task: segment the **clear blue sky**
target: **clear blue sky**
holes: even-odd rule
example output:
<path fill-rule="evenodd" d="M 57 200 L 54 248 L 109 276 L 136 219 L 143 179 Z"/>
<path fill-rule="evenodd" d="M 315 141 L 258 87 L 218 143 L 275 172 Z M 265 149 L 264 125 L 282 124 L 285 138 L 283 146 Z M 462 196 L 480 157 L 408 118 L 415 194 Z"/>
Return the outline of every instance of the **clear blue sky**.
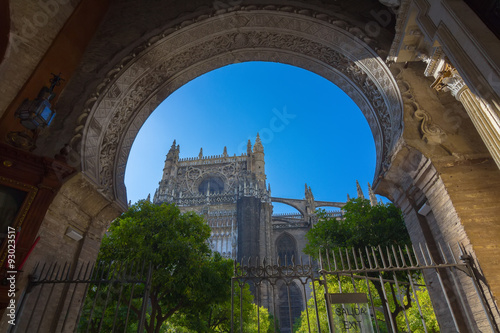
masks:
<path fill-rule="evenodd" d="M 254 143 L 258 131 L 264 144 L 267 180 L 271 185 L 272 196 L 303 199 L 304 195 L 304 183 L 310 186 L 316 200 L 345 201 L 348 193 L 352 198 L 356 196 L 356 178 L 361 183 L 364 193 L 368 195 L 367 182 L 372 183 L 375 169 L 375 149 L 372 134 L 364 117 L 353 101 L 336 86 L 322 77 L 308 71 L 284 64 L 261 62 L 247 62 L 223 67 L 196 78 L 173 93 L 153 112 L 141 129 L 133 145 L 126 168 L 125 181 L 128 197 L 133 203 L 154 193 L 161 178 L 165 157 L 174 139 L 180 146 L 180 157 L 196 157 L 203 146 L 204 155 L 221 155 L 225 145 L 230 155 L 246 152 L 246 143 L 249 138 Z M 276 206 L 274 211 L 283 212 L 285 208 Z"/>

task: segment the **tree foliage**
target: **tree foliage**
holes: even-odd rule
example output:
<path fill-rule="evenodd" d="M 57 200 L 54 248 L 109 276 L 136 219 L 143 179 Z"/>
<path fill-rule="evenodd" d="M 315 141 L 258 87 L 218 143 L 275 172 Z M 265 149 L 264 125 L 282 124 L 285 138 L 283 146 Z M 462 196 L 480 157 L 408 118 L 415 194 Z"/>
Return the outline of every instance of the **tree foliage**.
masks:
<path fill-rule="evenodd" d="M 147 311 L 144 324 L 147 332 L 177 332 L 181 333 L 202 332 L 229 332 L 231 321 L 231 279 L 233 272 L 233 260 L 223 258 L 219 253 L 211 251 L 208 244 L 210 229 L 201 216 L 191 212 L 182 214 L 175 205 L 155 205 L 147 201 L 139 201 L 119 218 L 113 222 L 103 239 L 98 260 L 109 266 L 103 279 L 109 278 L 125 264 L 152 263 L 152 278 Z M 116 330 L 130 332 L 136 332 L 145 289 L 143 284 L 117 284 L 96 283 L 89 288 L 78 329 L 79 332 L 91 332 Z M 258 312 L 261 323 L 260 332 L 267 332 L 272 319 L 267 310 L 252 303 L 253 298 L 248 285 L 235 284 L 235 299 L 234 326 L 240 327 L 240 292 L 242 297 L 241 317 L 247 332 L 258 332 L 258 327 L 251 327 L 256 320 Z"/>
<path fill-rule="evenodd" d="M 334 218 L 328 218 L 323 210 L 318 213 L 319 221 L 307 234 L 308 243 L 305 248 L 304 252 L 317 257 L 319 249 L 345 247 L 363 248 L 366 246 L 374 246 L 411 245 L 410 239 L 400 210 L 392 204 L 379 204 L 372 207 L 367 199 L 356 198 L 349 200 L 343 208 L 344 214 L 344 218 L 340 221 Z"/>
<path fill-rule="evenodd" d="M 253 303 L 253 298 L 248 284 L 241 285 L 235 281 L 234 288 L 234 313 L 232 314 L 231 307 L 231 299 L 230 294 L 224 302 L 208 304 L 204 306 L 174 315 L 168 323 L 171 330 L 166 330 L 166 332 L 225 332 L 229 333 L 231 328 L 231 314 L 233 317 L 233 323 L 235 331 L 239 331 L 240 327 L 240 313 L 245 331 L 249 333 L 259 332 L 257 325 L 257 317 L 259 317 L 260 325 L 260 332 L 268 332 L 272 323 L 272 319 L 267 309 L 260 307 Z"/>
<path fill-rule="evenodd" d="M 353 248 L 362 249 L 366 247 L 380 247 L 383 251 L 399 245 L 405 253 L 405 245 L 412 245 L 400 210 L 392 204 L 379 204 L 372 207 L 369 200 L 358 198 L 350 200 L 343 208 L 344 214 L 343 219 L 330 218 L 323 212 L 318 213 L 319 221 L 307 234 L 308 243 L 303 251 L 317 258 L 320 252 L 324 254 L 327 250 L 332 255 L 338 257 L 340 248 Z M 411 295 L 411 289 L 408 283 L 410 278 L 415 280 L 421 277 L 417 274 L 401 271 L 399 272 L 382 272 L 381 277 L 386 280 L 398 280 L 400 285 L 398 290 L 394 283 L 382 283 L 372 279 L 370 288 L 374 288 L 375 301 L 380 302 L 380 308 L 383 309 L 385 322 L 393 321 L 399 326 L 405 323 L 399 319 L 404 312 L 412 308 L 414 301 Z M 379 278 L 379 272 L 367 272 L 368 277 Z M 382 263 L 379 252 L 375 251 L 378 263 Z M 370 264 L 365 259 L 364 265 L 369 268 Z M 397 300 L 400 294 L 403 299 L 403 302 Z M 385 302 L 384 292 L 389 296 Z M 433 313 L 428 319 L 433 321 Z M 387 302 L 391 311 L 387 310 Z"/>
<path fill-rule="evenodd" d="M 230 295 L 230 282 L 233 264 L 231 260 L 225 259 L 210 250 L 207 240 L 210 235 L 210 229 L 201 216 L 191 212 L 181 214 L 180 210 L 173 205 L 156 205 L 146 201 L 139 201 L 119 218 L 113 222 L 102 242 L 99 259 L 124 262 L 132 262 L 143 261 L 152 263 L 153 268 L 150 295 L 150 310 L 145 326 L 148 332 L 159 332 L 163 323 L 177 313 L 187 315 L 211 305 L 226 302 Z M 140 310 L 133 306 L 134 311 Z"/>

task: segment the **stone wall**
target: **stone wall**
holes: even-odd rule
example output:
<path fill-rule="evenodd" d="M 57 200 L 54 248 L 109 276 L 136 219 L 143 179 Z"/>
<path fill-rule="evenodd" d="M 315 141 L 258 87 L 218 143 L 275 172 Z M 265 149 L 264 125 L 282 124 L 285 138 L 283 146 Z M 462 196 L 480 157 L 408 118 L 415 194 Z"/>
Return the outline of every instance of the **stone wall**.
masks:
<path fill-rule="evenodd" d="M 122 211 L 115 205 L 106 200 L 85 178 L 80 172 L 65 183 L 53 201 L 47 212 L 39 232 L 40 239 L 24 268 L 23 273 L 18 282 L 18 290 L 24 290 L 29 275 L 37 264 L 49 264 L 57 262 L 63 265 L 68 262 L 71 266 L 69 277 L 77 275 L 76 268 L 83 263 L 94 262 L 98 253 L 102 237 L 112 220 L 116 218 Z M 65 317 L 67 305 L 71 296 L 66 285 L 59 285 L 53 289 L 53 297 L 49 300 L 49 287 L 45 287 L 38 304 L 44 304 L 47 309 L 44 313 L 39 310 L 35 312 L 29 330 L 44 317 L 41 328 L 39 332 L 52 332 L 60 330 Z M 26 331 L 25 327 L 33 309 L 33 305 L 38 295 L 38 286 L 32 292 L 25 295 L 26 299 L 25 307 L 18 322 L 18 332 Z M 84 288 L 79 288 L 75 294 L 71 309 L 69 309 L 66 330 L 71 331 L 77 317 L 84 292 Z M 69 227 L 75 230 L 84 237 L 77 241 L 68 237 L 66 233 Z M 6 329 L 7 324 L 4 319 L 0 325 L 0 331 Z M 65 315 L 60 315 L 63 308 Z"/>
<path fill-rule="evenodd" d="M 418 64 L 396 71 L 405 101 L 405 128 L 404 135 L 393 154 L 391 166 L 377 184 L 377 192 L 385 195 L 395 202 L 403 211 L 408 230 L 414 244 L 427 243 L 434 256 L 439 260 L 439 244 L 445 247 L 449 244 L 456 248 L 456 244 L 461 244 L 476 258 L 483 267 L 484 273 L 494 295 L 500 294 L 497 261 L 498 247 L 490 245 L 500 238 L 499 225 L 493 221 L 500 213 L 500 207 L 496 204 L 500 182 L 500 174 L 494 162 L 479 138 L 464 110 L 454 99 L 444 93 L 435 92 L 426 84 L 430 80 L 423 78 Z M 482 330 L 489 326 L 471 280 L 463 274 L 459 275 L 459 285 L 456 290 L 448 287 L 454 283 L 454 276 L 443 273 L 442 278 L 459 326 L 472 331 Z M 443 311 L 446 299 L 434 296 L 433 302 L 439 314 L 441 329 L 455 329 L 448 311 Z M 436 275 L 426 275 L 428 283 L 438 290 L 441 288 Z M 464 308 L 461 304 L 460 296 L 467 298 L 468 302 Z M 431 209 L 424 213 L 425 206 Z"/>

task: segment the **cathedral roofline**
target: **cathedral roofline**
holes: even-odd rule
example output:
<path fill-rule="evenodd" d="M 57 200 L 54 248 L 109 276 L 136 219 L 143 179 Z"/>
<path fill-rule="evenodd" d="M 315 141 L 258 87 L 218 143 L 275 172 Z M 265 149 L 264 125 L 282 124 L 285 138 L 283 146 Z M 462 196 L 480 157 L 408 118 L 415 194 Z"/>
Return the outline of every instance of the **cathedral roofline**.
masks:
<path fill-rule="evenodd" d="M 167 155 L 167 159 L 172 159 L 172 157 L 182 164 L 178 166 L 187 165 L 193 165 L 200 164 L 195 162 L 207 161 L 218 163 L 223 163 L 235 161 L 245 161 L 253 153 L 250 149 L 250 154 L 246 153 L 241 153 L 241 155 L 237 155 L 229 156 L 227 152 L 227 147 L 225 146 L 222 154 L 218 155 L 212 155 L 204 156 L 202 147 L 198 156 L 192 157 L 179 158 L 178 155 L 179 155 L 180 145 L 176 145 L 176 140 L 174 140 L 172 146 L 169 151 Z M 215 159 L 222 159 L 219 161 L 212 161 Z M 186 164 L 183 162 L 191 162 Z M 206 163 L 201 163 L 202 164 Z"/>
<path fill-rule="evenodd" d="M 205 162 L 218 163 L 223 163 L 235 161 L 237 162 L 242 161 L 246 161 L 249 155 L 243 153 L 237 157 L 236 153 L 234 156 L 224 156 L 223 154 L 219 155 L 204 156 L 200 157 L 202 158 L 196 157 L 179 158 L 179 166 L 194 165 L 204 164 Z M 218 158 L 221 161 L 217 161 Z"/>

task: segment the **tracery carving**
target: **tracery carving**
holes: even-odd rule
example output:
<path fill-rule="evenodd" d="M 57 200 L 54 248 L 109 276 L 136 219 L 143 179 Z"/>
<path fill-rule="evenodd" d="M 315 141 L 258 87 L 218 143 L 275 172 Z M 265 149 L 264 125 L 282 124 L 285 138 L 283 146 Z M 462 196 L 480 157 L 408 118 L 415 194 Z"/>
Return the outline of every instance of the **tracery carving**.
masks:
<path fill-rule="evenodd" d="M 215 177 L 220 177 L 224 182 L 224 192 L 234 193 L 234 185 L 243 172 L 244 171 L 237 171 L 237 167 L 235 161 L 229 164 L 205 166 L 203 168 L 190 166 L 185 169 L 185 177 L 177 177 L 178 181 L 178 187 L 176 188 L 183 189 L 182 195 L 186 196 L 198 194 L 198 187 L 202 181 L 208 177 L 214 176 Z"/>
<path fill-rule="evenodd" d="M 229 16 L 210 21 L 206 16 L 186 21 L 181 27 L 186 27 L 202 21 L 208 26 L 203 31 L 207 36 L 207 29 L 216 32 L 222 28 L 226 32 L 230 26 L 232 31 L 201 42 L 196 39 L 190 44 L 185 39 L 196 38 L 196 31 L 190 30 L 189 36 L 182 36 L 170 28 L 135 50 L 131 55 L 123 59 L 115 69 L 111 71 L 92 97 L 85 104 L 85 109 L 79 120 L 83 123 L 91 113 L 91 121 L 86 123 L 84 135 L 86 139 L 82 147 L 82 167 L 88 175 L 101 186 L 103 193 L 112 199 L 115 195 L 124 196 L 124 192 L 113 188 L 116 177 L 113 172 L 117 159 L 124 164 L 132 142 L 123 142 L 124 135 L 131 128 L 134 137 L 140 126 L 130 126 L 139 113 L 149 114 L 159 102 L 155 95 L 160 91 L 165 97 L 175 89 L 167 84 L 174 80 L 182 81 L 182 71 L 205 61 L 236 50 L 257 50 L 277 49 L 283 52 L 292 52 L 316 59 L 330 66 L 343 77 L 354 83 L 355 88 L 341 87 L 354 98 L 358 105 L 365 105 L 358 97 L 360 91 L 371 106 L 374 117 L 364 108 L 364 112 L 376 135 L 377 125 L 381 127 L 382 152 L 380 158 L 387 162 L 388 153 L 398 135 L 394 133 L 400 131 L 401 118 L 397 110 L 401 108 L 397 90 L 392 82 L 381 61 L 374 59 L 367 46 L 343 34 L 330 33 L 332 28 L 326 28 L 317 22 L 307 22 L 310 26 L 301 28 L 294 25 L 296 18 L 287 16 L 280 20 L 272 20 L 276 14 L 264 12 L 258 16 L 253 12 L 259 8 L 252 6 L 248 6 L 239 10 L 250 12 L 237 17 Z M 318 19 L 329 23 L 336 29 L 345 29 L 361 36 L 353 27 L 336 19 L 294 9 L 274 6 L 267 6 L 260 9 L 265 11 L 276 10 L 291 12 L 302 15 L 309 14 Z M 315 32 L 314 40 L 292 33 L 293 29 L 298 30 L 303 29 Z M 267 30 L 243 30 L 250 24 L 268 27 Z M 348 46 L 352 43 L 349 57 L 341 54 L 346 51 L 332 45 Z M 79 125 L 72 143 L 77 145 L 83 126 Z M 275 27 L 290 28 L 290 33 L 271 31 Z M 238 32 L 233 31 L 236 26 L 242 26 Z M 126 202 L 126 198 L 122 197 L 118 200 Z M 166 41 L 171 33 L 173 37 Z M 125 168 L 120 163 L 119 168 Z"/>

